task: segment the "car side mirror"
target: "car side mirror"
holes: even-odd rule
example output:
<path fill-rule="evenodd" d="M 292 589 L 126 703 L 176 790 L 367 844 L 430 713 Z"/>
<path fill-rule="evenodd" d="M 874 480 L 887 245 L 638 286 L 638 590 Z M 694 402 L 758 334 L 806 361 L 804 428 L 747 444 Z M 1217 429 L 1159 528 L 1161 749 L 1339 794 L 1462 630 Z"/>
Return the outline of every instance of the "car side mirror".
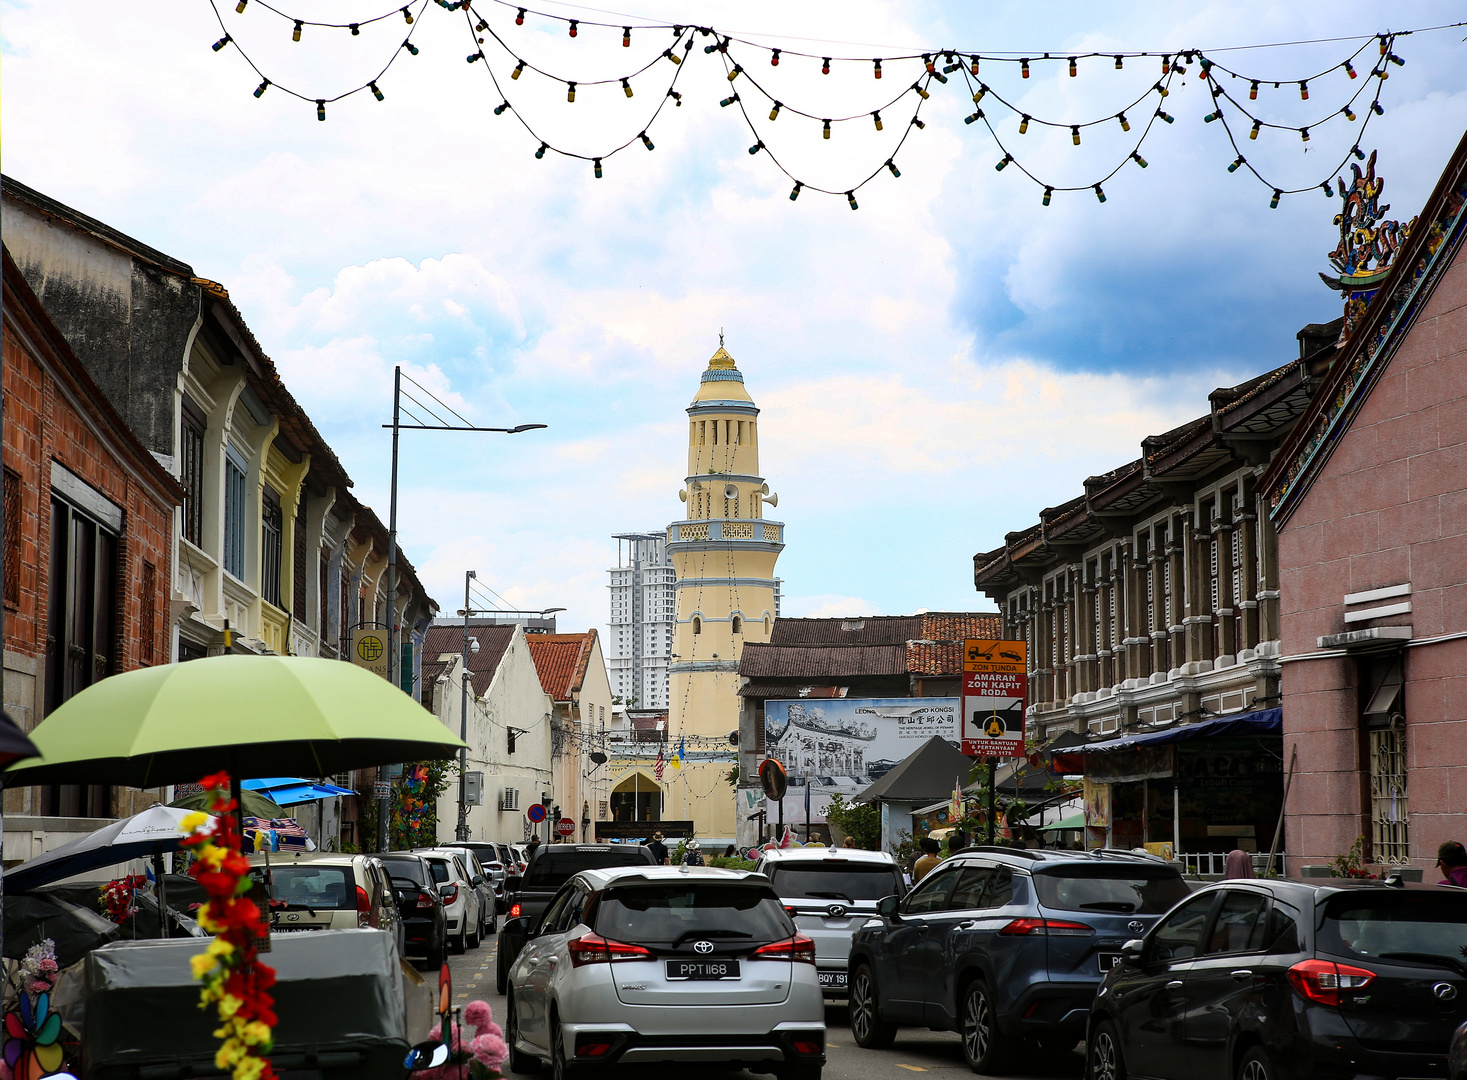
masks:
<path fill-rule="evenodd" d="M 528 937 L 530 929 L 530 919 L 523 917 L 508 920 L 500 927 L 500 933 L 512 936 Z"/>
<path fill-rule="evenodd" d="M 895 895 L 890 895 L 879 899 L 877 906 L 877 910 L 879 914 L 886 918 L 899 918 L 898 911 L 900 903 L 900 898 Z"/>
<path fill-rule="evenodd" d="M 1132 939 L 1123 944 L 1120 955 L 1121 961 L 1129 966 L 1140 966 L 1143 962 L 1145 951 L 1145 942 L 1141 939 Z"/>
<path fill-rule="evenodd" d="M 472 880 L 472 885 L 477 888 L 485 883 L 486 879 L 483 875 L 475 875 Z"/>

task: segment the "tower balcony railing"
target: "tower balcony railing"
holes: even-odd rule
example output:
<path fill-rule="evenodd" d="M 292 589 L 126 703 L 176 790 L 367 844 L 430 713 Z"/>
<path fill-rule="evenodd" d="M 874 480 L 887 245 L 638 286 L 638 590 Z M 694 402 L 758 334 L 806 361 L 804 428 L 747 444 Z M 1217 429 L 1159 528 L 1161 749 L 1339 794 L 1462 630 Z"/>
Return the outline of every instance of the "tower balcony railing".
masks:
<path fill-rule="evenodd" d="M 690 542 L 725 541 L 782 544 L 784 523 L 761 519 L 711 519 L 689 520 L 671 523 L 667 531 L 667 543 Z"/>

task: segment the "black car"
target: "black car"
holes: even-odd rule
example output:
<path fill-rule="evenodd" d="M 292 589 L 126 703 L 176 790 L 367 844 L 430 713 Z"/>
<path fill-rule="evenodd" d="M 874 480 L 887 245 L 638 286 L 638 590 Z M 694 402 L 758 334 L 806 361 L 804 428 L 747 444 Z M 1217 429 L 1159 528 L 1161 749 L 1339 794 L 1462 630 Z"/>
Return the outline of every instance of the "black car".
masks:
<path fill-rule="evenodd" d="M 403 924 L 405 950 L 425 953 L 427 967 L 435 969 L 443 964 L 447 942 L 447 922 L 445 910 L 429 865 L 420 856 L 406 852 L 391 852 L 377 856 L 389 874 L 393 892 Z"/>
<path fill-rule="evenodd" d="M 523 875 L 507 880 L 505 897 L 508 920 L 498 936 L 496 985 L 500 994 L 505 994 L 509 969 L 527 939 L 527 931 L 532 930 L 550 902 L 569 879 L 582 870 L 631 865 L 656 864 L 651 852 L 646 846 L 627 844 L 556 844 L 538 847 Z"/>
<path fill-rule="evenodd" d="M 1467 892 L 1430 885 L 1327 879 L 1308 881 L 1271 879 L 1219 882 L 1202 889 L 1170 912 L 1141 940 L 1128 942 L 1097 996 L 1088 1027 L 1089 1080 L 1123 1080 L 1126 1076 L 1191 1080 L 1251 1080 L 1446 1077 L 1448 1048 L 1455 1028 L 1467 1018 Z"/>
<path fill-rule="evenodd" d="M 966 849 L 934 868 L 901 902 L 893 895 L 878 902 L 879 921 L 871 920 L 853 936 L 850 960 L 850 1023 L 855 1042 L 868 1049 L 890 1046 L 900 1024 L 961 1032 L 966 1061 L 975 1072 L 1001 1071 L 1026 1041 L 1054 1051 L 1071 1051 L 1083 1036 L 1091 1003 L 1106 971 L 1118 960 L 1124 942 L 1140 935 L 1189 892 L 1177 868 L 1155 858 L 1131 853 L 1030 850 L 993 846 Z"/>

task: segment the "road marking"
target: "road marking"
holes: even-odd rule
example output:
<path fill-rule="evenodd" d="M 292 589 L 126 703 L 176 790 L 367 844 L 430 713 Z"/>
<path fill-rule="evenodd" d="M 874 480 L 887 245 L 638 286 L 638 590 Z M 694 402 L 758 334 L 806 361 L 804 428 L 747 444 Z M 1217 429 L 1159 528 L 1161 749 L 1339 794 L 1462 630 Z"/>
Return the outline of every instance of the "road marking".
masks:
<path fill-rule="evenodd" d="M 926 1068 L 905 1064 L 898 1063 L 896 1067 L 905 1069 L 916 1072 L 923 1072 L 928 1071 Z"/>

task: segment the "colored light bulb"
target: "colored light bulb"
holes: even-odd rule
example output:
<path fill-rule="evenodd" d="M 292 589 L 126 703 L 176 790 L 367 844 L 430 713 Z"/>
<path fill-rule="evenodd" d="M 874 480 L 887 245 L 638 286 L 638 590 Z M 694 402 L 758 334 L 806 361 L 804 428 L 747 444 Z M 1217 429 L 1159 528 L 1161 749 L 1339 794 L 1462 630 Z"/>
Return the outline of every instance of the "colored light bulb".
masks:
<path fill-rule="evenodd" d="M 735 64 L 733 68 L 729 73 L 726 81 L 733 82 L 743 70 L 739 65 Z"/>
<path fill-rule="evenodd" d="M 1347 121 L 1352 122 L 1356 119 L 1356 115 L 1347 105 L 1340 110 L 1346 117 Z"/>
<path fill-rule="evenodd" d="M 1245 158 L 1240 155 L 1228 166 L 1228 170 L 1230 173 L 1235 172 L 1245 163 Z"/>
<path fill-rule="evenodd" d="M 1078 73 L 1077 68 L 1077 59 L 1074 57 L 1070 57 L 1068 62 L 1069 76 L 1072 77 L 1076 77 Z"/>
<path fill-rule="evenodd" d="M 975 54 L 970 57 L 970 62 L 969 69 L 972 76 L 978 76 L 980 72 L 980 58 Z"/>
<path fill-rule="evenodd" d="M 1270 202 L 1270 209 L 1277 209 L 1282 193 L 1280 189 L 1274 189 L 1272 195 Z"/>
<path fill-rule="evenodd" d="M 525 20 L 526 10 L 525 8 L 518 8 L 515 20 L 516 25 L 523 25 Z"/>
<path fill-rule="evenodd" d="M 1350 62 L 1346 61 L 1343 65 L 1350 79 L 1354 79 L 1358 77 L 1357 73 Z"/>
<path fill-rule="evenodd" d="M 1309 128 L 1305 127 L 1300 129 L 1301 139 L 1304 143 L 1308 143 L 1310 140 Z"/>
<path fill-rule="evenodd" d="M 255 89 L 254 94 L 255 98 L 260 98 L 268 87 L 271 85 L 269 78 L 263 80 L 261 84 Z"/>
<path fill-rule="evenodd" d="M 801 182 L 796 181 L 792 190 L 789 196 L 790 201 L 795 201 L 797 198 L 803 186 Z"/>
<path fill-rule="evenodd" d="M 858 204 L 855 198 L 853 191 L 847 191 L 846 194 L 849 205 L 853 211 L 858 209 Z"/>
<path fill-rule="evenodd" d="M 568 33 L 571 38 L 574 38 L 578 36 L 578 20 L 570 20 Z M 598 167 L 598 176 L 599 174 L 599 165 Z"/>
<path fill-rule="evenodd" d="M 576 82 L 567 82 L 567 101 L 571 103 L 575 102 Z"/>
<path fill-rule="evenodd" d="M 674 99 L 676 107 L 680 107 L 682 103 L 682 97 L 681 93 L 671 89 L 669 89 L 667 96 L 671 97 Z"/>
<path fill-rule="evenodd" d="M 1259 84 L 1259 80 L 1251 80 L 1249 95 L 1250 100 L 1256 100 L 1258 96 Z"/>
<path fill-rule="evenodd" d="M 964 119 L 965 124 L 972 124 L 981 119 L 984 119 L 985 115 L 982 109 L 980 108 Z"/>
<path fill-rule="evenodd" d="M 466 57 L 466 62 L 471 64 L 485 57 L 481 49 L 480 51 L 470 54 Z"/>
<path fill-rule="evenodd" d="M 622 78 L 621 82 L 624 93 L 627 98 L 633 97 L 633 90 L 629 83 L 628 79 Z"/>
<path fill-rule="evenodd" d="M 213 51 L 218 52 L 222 50 L 232 39 L 227 33 L 225 36 L 215 42 L 212 47 Z"/>
<path fill-rule="evenodd" d="M 593 159 L 594 172 L 595 178 L 599 179 L 603 177 L 602 159 L 598 157 Z"/>
<path fill-rule="evenodd" d="M 771 51 L 771 66 L 778 66 L 781 50 L 776 48 Z"/>
<path fill-rule="evenodd" d="M 1021 121 L 1017 132 L 1022 135 L 1027 133 L 1029 122 L 1031 118 L 1026 114 L 1021 117 Z"/>
<path fill-rule="evenodd" d="M 920 130 L 924 130 L 926 125 L 925 122 L 920 119 L 920 117 L 914 116 L 911 121 L 911 124 L 915 126 Z"/>
<path fill-rule="evenodd" d="M 375 82 L 369 82 L 368 86 L 376 99 L 380 102 L 384 100 L 384 96 Z"/>
<path fill-rule="evenodd" d="M 918 83 L 915 83 L 913 88 L 921 98 L 925 100 L 929 98 L 930 96 L 929 92 Z"/>
<path fill-rule="evenodd" d="M 662 55 L 676 65 L 681 65 L 681 58 L 679 57 L 669 49 L 665 49 Z"/>
<path fill-rule="evenodd" d="M 1356 145 L 1352 146 L 1351 151 L 1352 155 L 1358 160 L 1365 160 L 1365 156 L 1357 143 Z"/>
<path fill-rule="evenodd" d="M 830 71 L 831 57 L 824 57 L 822 60 L 822 74 L 829 75 Z"/>
<path fill-rule="evenodd" d="M 886 166 L 894 177 L 900 177 L 901 173 L 894 163 L 893 159 L 887 159 Z"/>
<path fill-rule="evenodd" d="M 1080 145 L 1081 141 L 1080 130 L 1077 125 L 1072 125 L 1071 128 L 1073 145 Z"/>
<path fill-rule="evenodd" d="M 995 165 L 995 171 L 1002 171 L 1012 160 L 1011 155 L 1005 154 L 1003 158 Z"/>
<path fill-rule="evenodd" d="M 1383 115 L 1383 108 L 1378 101 L 1373 101 L 1370 106 L 1372 111 L 1377 115 Z"/>
<path fill-rule="evenodd" d="M 1250 131 L 1249 138 L 1251 140 L 1256 140 L 1261 129 L 1261 121 L 1255 121 Z"/>
<path fill-rule="evenodd" d="M 1138 151 L 1133 151 L 1130 156 L 1142 169 L 1147 168 L 1149 164 L 1145 158 L 1140 155 Z"/>
<path fill-rule="evenodd" d="M 1175 118 L 1162 110 L 1158 109 L 1156 113 L 1157 117 L 1169 124 L 1173 124 Z"/>
<path fill-rule="evenodd" d="M 644 130 L 638 135 L 648 151 L 654 150 L 654 145 Z"/>
<path fill-rule="evenodd" d="M 823 138 L 829 140 L 831 136 L 831 121 L 827 118 L 823 123 Z"/>
<path fill-rule="evenodd" d="M 1115 70 L 1123 70 L 1123 57 L 1120 55 L 1114 55 L 1114 66 Z"/>
<path fill-rule="evenodd" d="M 236 13 L 243 13 L 249 0 L 240 0 L 236 7 Z"/>
<path fill-rule="evenodd" d="M 1029 63 L 1029 59 L 1021 59 L 1021 77 L 1027 80 L 1030 76 Z"/>
<path fill-rule="evenodd" d="M 1116 116 L 1124 132 L 1129 132 L 1131 129 L 1131 125 L 1123 113 Z"/>
<path fill-rule="evenodd" d="M 292 36 L 293 42 L 298 42 L 301 40 L 303 25 L 303 21 L 298 19 L 294 21 L 294 26 Z"/>
<path fill-rule="evenodd" d="M 631 43 L 631 27 L 623 27 L 623 42 L 622 40 L 623 47 L 630 47 Z"/>
<path fill-rule="evenodd" d="M 545 153 L 548 148 L 548 144 L 542 142 L 540 146 L 537 150 L 534 156 L 538 159 L 543 159 Z"/>
<path fill-rule="evenodd" d="M 400 9 L 404 17 L 407 24 L 413 24 L 413 17 L 408 8 L 405 6 Z"/>
<path fill-rule="evenodd" d="M 325 99 L 316 99 L 317 113 L 318 121 L 325 121 Z"/>
<path fill-rule="evenodd" d="M 922 54 L 922 59 L 925 67 L 928 72 L 931 73 L 935 71 L 935 64 L 930 54 L 926 54 Z"/>
<path fill-rule="evenodd" d="M 406 48 L 413 56 L 419 55 L 419 50 L 411 41 L 405 40 L 402 47 Z"/>
<path fill-rule="evenodd" d="M 1102 203 L 1106 202 L 1106 196 L 1101 185 L 1097 183 L 1094 188 L 1098 201 Z"/>
<path fill-rule="evenodd" d="M 1218 109 L 1204 117 L 1204 122 L 1209 123 L 1213 122 L 1221 118 L 1222 114 L 1221 110 Z"/>
<path fill-rule="evenodd" d="M 740 100 L 739 95 L 735 93 L 720 101 L 721 107 L 726 107 Z"/>
<path fill-rule="evenodd" d="M 882 79 L 882 59 L 874 59 L 874 69 L 873 73 L 875 79 Z"/>
<path fill-rule="evenodd" d="M 775 101 L 768 118 L 772 121 L 776 120 L 782 107 L 782 102 Z"/>
<path fill-rule="evenodd" d="M 986 95 L 989 88 L 984 84 L 980 83 L 978 89 L 973 95 L 973 101 L 975 105 L 979 104 Z"/>
<path fill-rule="evenodd" d="M 748 148 L 748 154 L 753 155 L 765 147 L 762 141 L 758 141 L 753 145 Z"/>
<path fill-rule="evenodd" d="M 1042 205 L 1046 206 L 1050 205 L 1053 192 L 1053 188 L 1046 185 L 1042 199 Z"/>
<path fill-rule="evenodd" d="M 877 112 L 871 113 L 876 131 L 883 131 L 883 124 L 878 110 Z"/>

